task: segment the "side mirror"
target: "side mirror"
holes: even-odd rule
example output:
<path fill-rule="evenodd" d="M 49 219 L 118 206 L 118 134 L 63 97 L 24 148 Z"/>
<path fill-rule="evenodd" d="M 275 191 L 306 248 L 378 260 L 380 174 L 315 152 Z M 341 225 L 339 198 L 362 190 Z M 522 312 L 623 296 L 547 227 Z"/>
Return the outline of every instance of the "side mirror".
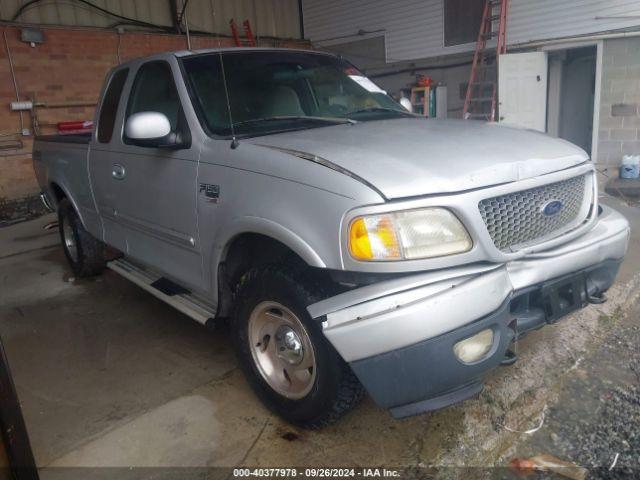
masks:
<path fill-rule="evenodd" d="M 140 112 L 131 115 L 126 121 L 124 130 L 126 143 L 130 143 L 141 147 L 179 149 L 186 147 L 185 143 L 177 132 L 172 132 L 169 120 L 165 114 L 158 112 Z"/>

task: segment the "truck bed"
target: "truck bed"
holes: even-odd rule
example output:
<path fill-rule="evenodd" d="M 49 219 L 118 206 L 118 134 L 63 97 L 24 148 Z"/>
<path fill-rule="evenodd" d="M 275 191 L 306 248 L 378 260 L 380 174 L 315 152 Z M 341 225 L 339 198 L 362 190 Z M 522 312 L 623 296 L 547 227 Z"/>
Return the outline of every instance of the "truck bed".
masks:
<path fill-rule="evenodd" d="M 87 221 L 86 214 L 95 211 L 88 179 L 87 159 L 91 134 L 87 134 L 51 135 L 36 136 L 33 149 L 33 164 L 37 180 L 50 205 L 55 208 L 57 204 L 57 199 L 61 193 L 75 200 L 79 215 L 83 221 Z"/>
<path fill-rule="evenodd" d="M 59 134 L 45 135 L 40 135 L 35 137 L 35 140 L 39 142 L 69 143 L 82 144 L 89 144 L 91 137 L 91 133 L 84 133 L 80 134 L 71 134 L 63 135 Z"/>

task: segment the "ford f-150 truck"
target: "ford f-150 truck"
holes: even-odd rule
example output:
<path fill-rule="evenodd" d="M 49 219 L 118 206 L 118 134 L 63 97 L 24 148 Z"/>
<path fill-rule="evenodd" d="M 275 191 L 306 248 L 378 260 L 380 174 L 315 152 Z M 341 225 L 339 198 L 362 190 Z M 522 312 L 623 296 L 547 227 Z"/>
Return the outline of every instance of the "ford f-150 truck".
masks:
<path fill-rule="evenodd" d="M 44 136 L 36 139 L 33 160 L 45 203 L 58 212 L 62 247 L 77 276 L 97 275 L 107 266 L 199 322 L 227 321 L 240 365 L 256 394 L 272 409 L 291 422 L 310 428 L 328 424 L 353 407 L 366 390 L 378 405 L 401 417 L 444 407 L 480 393 L 485 372 L 517 359 L 514 343 L 530 330 L 552 323 L 589 303 L 603 303 L 627 249 L 629 223 L 612 209 L 599 205 L 594 167 L 586 153 L 570 143 L 537 132 L 485 122 L 429 119 L 409 113 L 351 64 L 336 56 L 317 52 L 274 49 L 223 49 L 167 53 L 118 65 L 107 75 L 91 136 Z"/>

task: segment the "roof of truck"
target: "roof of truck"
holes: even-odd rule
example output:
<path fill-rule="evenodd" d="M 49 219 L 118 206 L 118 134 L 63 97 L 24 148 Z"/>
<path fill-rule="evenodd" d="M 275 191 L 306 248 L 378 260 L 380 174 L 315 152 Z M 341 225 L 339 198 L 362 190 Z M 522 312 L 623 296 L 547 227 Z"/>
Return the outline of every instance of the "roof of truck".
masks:
<path fill-rule="evenodd" d="M 288 52 L 313 53 L 333 55 L 326 52 L 320 52 L 313 50 L 305 49 L 262 47 L 222 47 L 220 48 L 199 49 L 193 50 L 186 50 L 173 52 L 171 53 L 177 57 L 185 57 L 195 55 L 213 53 L 225 53 L 234 52 L 232 53 L 261 51 Z"/>
<path fill-rule="evenodd" d="M 307 49 L 280 48 L 258 47 L 222 47 L 220 48 L 200 49 L 192 50 L 170 51 L 133 59 L 122 63 L 112 69 L 112 71 L 125 67 L 135 67 L 145 62 L 155 60 L 166 60 L 173 57 L 180 58 L 184 58 L 197 55 L 217 53 L 239 53 L 262 52 L 272 51 L 275 52 L 284 52 L 289 53 L 293 52 L 322 55 L 335 56 L 335 54 Z"/>

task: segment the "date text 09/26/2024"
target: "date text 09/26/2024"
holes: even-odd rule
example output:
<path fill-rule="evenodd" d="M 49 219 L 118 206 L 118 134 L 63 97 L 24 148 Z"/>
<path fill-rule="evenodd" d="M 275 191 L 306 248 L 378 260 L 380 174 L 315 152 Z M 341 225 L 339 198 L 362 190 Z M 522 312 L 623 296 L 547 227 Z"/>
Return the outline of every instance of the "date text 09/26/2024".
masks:
<path fill-rule="evenodd" d="M 252 477 L 281 478 L 292 478 L 296 477 L 309 478 L 355 478 L 359 477 L 366 478 L 395 478 L 400 477 L 400 472 L 394 469 L 380 468 L 306 468 L 302 469 L 296 468 L 237 468 L 233 470 L 233 478 Z"/>

